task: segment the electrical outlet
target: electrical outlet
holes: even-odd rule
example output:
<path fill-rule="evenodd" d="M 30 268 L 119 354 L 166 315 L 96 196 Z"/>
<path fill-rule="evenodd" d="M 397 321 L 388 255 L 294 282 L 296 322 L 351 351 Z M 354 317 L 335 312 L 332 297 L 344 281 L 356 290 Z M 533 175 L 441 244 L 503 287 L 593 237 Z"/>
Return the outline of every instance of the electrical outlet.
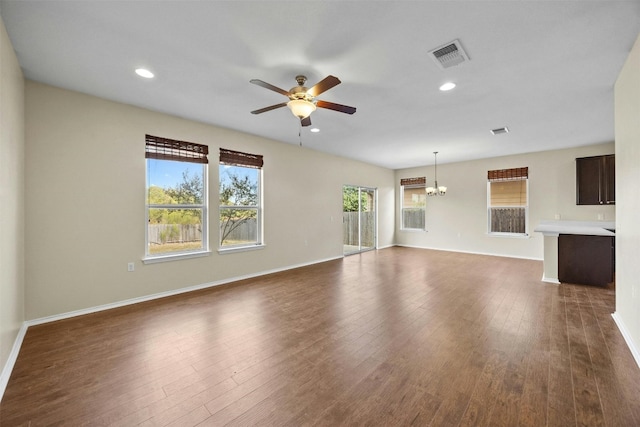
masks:
<path fill-rule="evenodd" d="M 604 215 L 603 213 L 599 213 L 597 216 L 597 219 L 600 220 L 604 220 Z"/>
<path fill-rule="evenodd" d="M 557 213 L 555 215 L 555 220 L 560 220 L 561 218 L 561 214 Z"/>
<path fill-rule="evenodd" d="M 133 272 L 135 270 L 135 266 L 134 262 L 131 262 L 127 264 L 127 268 L 128 272 Z"/>

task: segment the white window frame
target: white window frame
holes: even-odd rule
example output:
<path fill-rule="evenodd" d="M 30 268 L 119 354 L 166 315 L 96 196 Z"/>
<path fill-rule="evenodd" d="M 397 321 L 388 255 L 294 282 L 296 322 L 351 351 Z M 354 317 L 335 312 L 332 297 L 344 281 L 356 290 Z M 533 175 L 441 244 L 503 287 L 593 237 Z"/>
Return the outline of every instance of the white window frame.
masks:
<path fill-rule="evenodd" d="M 400 229 L 403 231 L 426 231 L 426 181 L 425 184 L 419 184 L 401 185 L 400 198 L 400 207 L 401 225 Z M 423 213 L 423 227 L 413 228 L 415 227 L 407 227 L 405 224 L 405 217 L 404 213 L 405 209 L 417 209 L 415 208 L 405 208 L 404 203 L 405 196 L 404 193 L 406 188 L 412 189 L 419 188 L 424 190 L 425 205 L 422 209 Z"/>
<path fill-rule="evenodd" d="M 492 236 L 515 237 L 529 237 L 529 178 L 518 178 L 510 181 L 525 181 L 526 195 L 526 206 L 508 206 L 502 205 L 498 207 L 491 206 L 491 188 L 492 180 L 487 182 L 487 233 Z M 504 208 L 508 209 L 513 208 L 521 209 L 524 208 L 525 216 L 525 229 L 524 233 L 504 232 L 503 231 L 497 232 L 491 230 L 492 214 L 492 208 Z M 500 182 L 498 181 L 492 181 L 494 182 Z"/>
<path fill-rule="evenodd" d="M 180 160 L 178 157 L 171 159 L 149 158 L 145 158 L 145 192 L 145 255 L 142 260 L 144 264 L 204 256 L 209 255 L 208 224 L 208 163 L 198 163 Z M 202 166 L 202 203 L 198 204 L 157 204 L 149 203 L 149 161 L 164 162 L 174 161 L 188 163 L 195 167 Z M 149 213 L 151 209 L 167 209 L 171 210 L 190 209 L 201 209 L 202 244 L 200 248 L 188 250 L 180 250 L 155 254 L 151 254 L 149 250 L 150 246 L 149 237 L 149 223 L 150 217 Z M 158 140 L 164 139 L 147 135 L 147 146 L 150 138 Z M 178 151 L 174 149 L 174 153 Z"/>
<path fill-rule="evenodd" d="M 263 172 L 260 167 L 257 174 L 257 196 L 258 200 L 256 205 L 225 205 L 219 204 L 220 213 L 224 210 L 230 210 L 234 209 L 239 210 L 256 210 L 256 224 L 257 228 L 256 235 L 256 242 L 246 243 L 242 243 L 234 245 L 222 245 L 222 235 L 220 235 L 219 244 L 219 251 L 228 251 L 242 249 L 252 248 L 263 245 L 263 224 L 262 191 L 262 178 Z M 243 166 L 234 166 L 238 167 L 250 168 Z M 219 226 L 220 228 L 220 219 L 218 219 Z"/>
<path fill-rule="evenodd" d="M 264 242 L 263 187 L 263 176 L 262 155 L 258 155 L 243 153 L 221 148 L 221 160 L 219 163 L 219 172 L 221 167 L 228 166 L 257 170 L 257 186 L 256 190 L 257 196 L 257 201 L 256 205 L 222 205 L 220 198 L 220 186 L 218 194 L 218 203 L 219 209 L 217 223 L 218 221 L 218 252 L 222 254 L 252 250 L 264 248 Z M 255 210 L 256 214 L 256 241 L 231 245 L 223 245 L 222 242 L 221 222 L 220 218 L 223 211 L 232 209 L 249 210 Z M 228 162 L 222 161 L 222 152 L 233 153 L 239 156 L 237 163 L 233 159 Z M 222 181 L 219 175 L 219 186 Z"/>

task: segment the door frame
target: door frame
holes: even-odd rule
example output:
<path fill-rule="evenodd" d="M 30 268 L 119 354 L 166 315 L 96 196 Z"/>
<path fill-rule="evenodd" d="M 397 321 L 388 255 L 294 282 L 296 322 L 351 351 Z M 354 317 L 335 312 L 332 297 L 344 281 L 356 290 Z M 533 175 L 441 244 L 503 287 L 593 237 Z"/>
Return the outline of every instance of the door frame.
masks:
<path fill-rule="evenodd" d="M 343 197 L 346 188 L 353 188 L 358 190 L 358 241 L 357 245 L 351 245 L 345 244 L 345 228 L 344 224 L 345 220 L 344 211 L 344 204 L 343 207 L 343 215 L 342 219 L 343 227 L 343 254 L 346 256 L 377 249 L 378 229 L 377 231 L 378 221 L 378 201 L 377 188 L 355 185 L 345 184 L 343 187 Z M 362 213 L 361 198 L 360 194 L 364 191 L 373 193 L 373 246 L 369 246 L 363 247 L 362 242 Z M 358 248 L 354 250 L 349 250 L 346 248 L 353 248 L 354 246 Z"/>

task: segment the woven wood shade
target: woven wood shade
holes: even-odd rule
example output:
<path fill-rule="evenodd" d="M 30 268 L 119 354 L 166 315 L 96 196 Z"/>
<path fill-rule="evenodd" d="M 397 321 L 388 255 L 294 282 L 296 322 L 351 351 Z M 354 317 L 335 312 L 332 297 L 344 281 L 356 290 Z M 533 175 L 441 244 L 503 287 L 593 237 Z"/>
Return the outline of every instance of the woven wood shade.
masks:
<path fill-rule="evenodd" d="M 258 169 L 263 167 L 263 156 L 259 155 L 246 153 L 220 148 L 220 163 L 228 165 L 249 167 Z"/>
<path fill-rule="evenodd" d="M 169 139 L 150 135 L 145 135 L 146 147 L 145 158 L 179 161 L 204 164 L 208 164 L 208 146 L 194 143 Z"/>
<path fill-rule="evenodd" d="M 520 168 L 514 168 L 508 169 L 494 170 L 488 171 L 488 181 L 506 181 L 513 180 L 528 179 L 528 167 L 522 167 Z"/>
<path fill-rule="evenodd" d="M 491 207 L 508 206 L 526 206 L 527 202 L 527 191 L 526 180 L 522 179 L 517 180 L 495 181 L 490 182 L 491 188 L 490 192 L 491 198 Z"/>
<path fill-rule="evenodd" d="M 424 187 L 420 187 L 416 188 L 405 188 L 403 191 L 403 208 L 419 208 L 425 206 L 426 198 L 426 191 Z"/>
<path fill-rule="evenodd" d="M 402 186 L 417 185 L 426 185 L 426 178 L 424 177 L 416 177 L 414 178 L 405 178 L 400 180 L 400 185 Z"/>

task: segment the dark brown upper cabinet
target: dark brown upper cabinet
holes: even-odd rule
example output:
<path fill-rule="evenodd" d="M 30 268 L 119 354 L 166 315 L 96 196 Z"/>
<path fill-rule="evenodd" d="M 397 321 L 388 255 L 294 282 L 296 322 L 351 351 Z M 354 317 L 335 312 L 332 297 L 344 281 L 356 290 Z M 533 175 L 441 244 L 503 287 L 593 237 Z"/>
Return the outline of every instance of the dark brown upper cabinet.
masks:
<path fill-rule="evenodd" d="M 606 155 L 602 156 L 586 157 L 576 159 L 576 205 L 611 205 L 615 204 L 615 155 Z"/>

